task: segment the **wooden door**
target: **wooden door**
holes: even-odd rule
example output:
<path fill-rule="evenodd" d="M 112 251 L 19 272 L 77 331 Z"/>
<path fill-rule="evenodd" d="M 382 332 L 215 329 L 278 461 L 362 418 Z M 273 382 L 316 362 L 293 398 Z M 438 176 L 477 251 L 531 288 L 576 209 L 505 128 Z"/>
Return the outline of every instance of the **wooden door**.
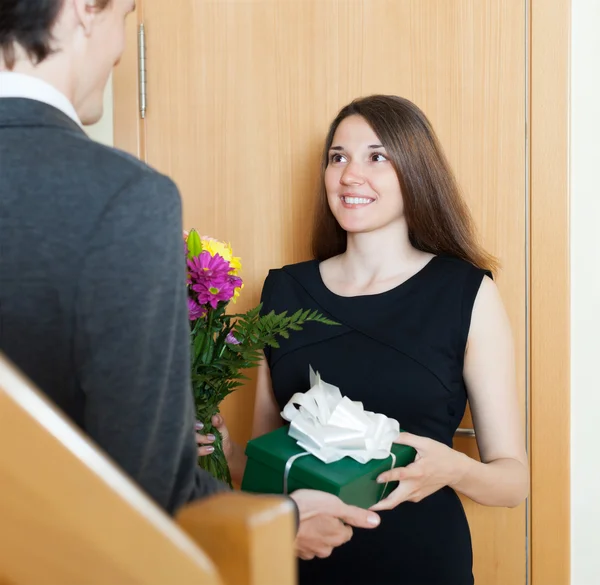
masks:
<path fill-rule="evenodd" d="M 147 162 L 175 179 L 184 195 L 184 226 L 230 242 L 243 261 L 244 290 L 240 303 L 243 309 L 256 303 L 268 269 L 309 258 L 309 235 L 321 147 L 327 127 L 341 106 L 358 96 L 374 93 L 392 93 L 412 99 L 431 119 L 462 186 L 486 247 L 501 259 L 502 269 L 497 281 L 510 316 L 516 345 L 519 388 L 526 420 L 526 284 L 526 13 L 525 0 L 181 0 L 175 4 L 157 0 L 143 0 L 141 8 L 146 35 L 147 115 L 140 128 Z M 483 507 L 463 498 L 473 535 L 476 582 L 488 585 L 520 585 L 526 583 L 526 506 L 510 510 Z M 236 440 L 246 441 L 250 433 L 253 392 L 251 385 L 229 398 L 223 409 Z M 477 450 L 474 438 L 458 437 L 454 446 L 476 458 Z M 471 427 L 468 415 L 462 426 Z"/>

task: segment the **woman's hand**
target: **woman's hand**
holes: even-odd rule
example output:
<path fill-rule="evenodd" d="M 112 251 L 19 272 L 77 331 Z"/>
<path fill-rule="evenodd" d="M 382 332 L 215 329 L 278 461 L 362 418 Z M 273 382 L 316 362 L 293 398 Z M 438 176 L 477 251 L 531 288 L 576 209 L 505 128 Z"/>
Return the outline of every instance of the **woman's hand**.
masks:
<path fill-rule="evenodd" d="M 228 464 L 230 471 L 232 480 L 239 485 L 242 481 L 246 463 L 246 457 L 244 447 L 237 444 L 231 439 L 229 431 L 221 414 L 212 417 L 211 424 L 221 434 L 222 440 L 222 449 Z M 206 435 L 196 432 L 196 441 L 198 445 L 198 456 L 210 456 L 214 451 L 214 446 L 211 444 L 215 441 L 215 437 L 211 434 Z M 201 421 L 196 421 L 196 431 L 201 431 L 204 426 Z"/>
<path fill-rule="evenodd" d="M 380 475 L 377 479 L 378 483 L 385 483 L 389 481 L 400 481 L 399 486 L 387 497 L 370 508 L 375 511 L 392 509 L 404 501 L 418 502 L 447 485 L 452 485 L 460 480 L 464 472 L 466 456 L 437 441 L 408 433 L 402 432 L 394 442 L 413 447 L 417 452 L 415 461 L 406 467 L 395 468 Z"/>
<path fill-rule="evenodd" d="M 230 437 L 228 429 L 222 416 L 220 415 L 214 415 L 211 422 L 214 428 L 219 431 L 222 437 L 222 446 L 226 459 L 229 460 L 233 452 L 233 444 Z M 211 434 L 205 435 L 196 432 L 196 441 L 199 446 L 198 451 L 198 456 L 207 456 L 214 452 L 214 446 L 211 445 L 215 440 L 215 436 Z M 198 421 L 196 423 L 196 431 L 201 431 L 204 426 L 202 422 Z"/>

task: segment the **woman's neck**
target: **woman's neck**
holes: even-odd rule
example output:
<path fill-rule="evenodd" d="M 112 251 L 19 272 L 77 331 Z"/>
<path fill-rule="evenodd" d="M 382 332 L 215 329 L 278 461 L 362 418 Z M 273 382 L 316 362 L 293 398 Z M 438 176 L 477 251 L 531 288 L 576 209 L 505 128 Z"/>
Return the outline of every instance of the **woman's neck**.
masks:
<path fill-rule="evenodd" d="M 339 265 L 347 275 L 349 279 L 361 282 L 369 282 L 393 278 L 402 273 L 416 272 L 430 259 L 431 255 L 414 248 L 410 242 L 407 229 L 397 224 L 391 224 L 385 228 L 365 233 L 348 234 L 346 251 L 338 259 Z"/>

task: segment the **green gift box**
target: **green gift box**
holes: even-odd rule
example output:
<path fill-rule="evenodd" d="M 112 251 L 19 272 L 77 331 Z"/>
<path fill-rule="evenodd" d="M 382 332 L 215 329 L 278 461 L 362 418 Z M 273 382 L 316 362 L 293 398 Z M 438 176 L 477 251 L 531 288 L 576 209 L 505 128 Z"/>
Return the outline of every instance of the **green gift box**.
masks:
<path fill-rule="evenodd" d="M 312 489 L 324 491 L 336 495 L 345 503 L 367 509 L 389 494 L 399 483 L 390 481 L 387 485 L 377 483 L 376 479 L 381 473 L 391 469 L 393 458 L 373 460 L 363 464 L 349 457 L 327 464 L 310 454 L 293 459 L 287 478 L 287 493 L 300 489 Z M 241 487 L 242 491 L 269 494 L 284 494 L 284 480 L 286 465 L 292 457 L 305 452 L 288 433 L 290 427 L 286 426 L 248 442 L 245 452 L 248 458 Z M 393 444 L 391 450 L 396 457 L 394 468 L 405 466 L 414 461 L 417 452 L 412 448 L 404 445 Z"/>

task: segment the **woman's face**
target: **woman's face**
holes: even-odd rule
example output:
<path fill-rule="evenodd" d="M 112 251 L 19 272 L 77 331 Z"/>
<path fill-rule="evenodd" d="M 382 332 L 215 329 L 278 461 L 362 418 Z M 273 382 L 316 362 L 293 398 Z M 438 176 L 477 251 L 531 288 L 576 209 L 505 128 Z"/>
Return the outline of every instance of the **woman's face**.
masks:
<path fill-rule="evenodd" d="M 365 119 L 357 114 L 346 118 L 340 123 L 334 135 L 331 147 L 328 154 L 328 165 L 325 172 L 325 184 L 329 206 L 333 214 L 342 228 L 349 233 L 371 232 L 403 219 L 403 200 L 399 182 L 395 169 L 379 139 Z"/>

